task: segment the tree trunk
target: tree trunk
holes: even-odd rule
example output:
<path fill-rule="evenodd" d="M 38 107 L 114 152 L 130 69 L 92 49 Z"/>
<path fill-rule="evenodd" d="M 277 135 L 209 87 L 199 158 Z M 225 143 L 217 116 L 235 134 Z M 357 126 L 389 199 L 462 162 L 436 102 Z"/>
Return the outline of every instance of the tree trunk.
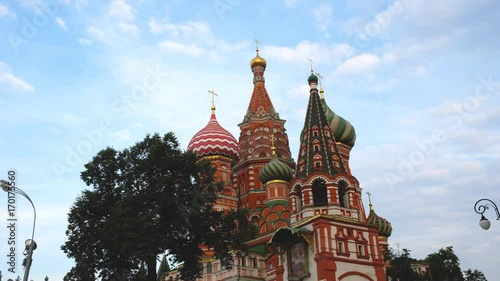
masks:
<path fill-rule="evenodd" d="M 156 271 L 156 255 L 153 255 L 147 258 L 147 267 L 148 271 L 147 272 L 147 276 L 146 280 L 149 281 L 156 281 L 157 276 Z"/>

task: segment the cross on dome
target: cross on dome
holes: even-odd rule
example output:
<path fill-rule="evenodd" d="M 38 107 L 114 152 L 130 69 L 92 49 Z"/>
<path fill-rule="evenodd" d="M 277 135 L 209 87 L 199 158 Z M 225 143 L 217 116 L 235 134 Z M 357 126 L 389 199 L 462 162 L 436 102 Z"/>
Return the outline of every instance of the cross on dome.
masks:
<path fill-rule="evenodd" d="M 213 90 L 209 90 L 208 92 L 212 95 L 212 108 L 211 106 L 212 113 L 214 113 L 216 108 L 214 102 L 214 97 L 219 95 Z"/>
<path fill-rule="evenodd" d="M 366 192 L 366 193 L 368 196 L 370 209 L 372 210 L 373 209 L 372 205 L 373 207 L 371 200 L 371 193 L 370 192 Z"/>
<path fill-rule="evenodd" d="M 315 62 L 310 58 L 306 58 L 308 59 L 310 63 L 311 73 L 313 73 L 313 65 Z"/>
<path fill-rule="evenodd" d="M 259 51 L 259 47 L 260 41 L 257 40 L 259 39 L 254 39 L 254 40 L 256 44 L 256 51 L 258 52 Z"/>

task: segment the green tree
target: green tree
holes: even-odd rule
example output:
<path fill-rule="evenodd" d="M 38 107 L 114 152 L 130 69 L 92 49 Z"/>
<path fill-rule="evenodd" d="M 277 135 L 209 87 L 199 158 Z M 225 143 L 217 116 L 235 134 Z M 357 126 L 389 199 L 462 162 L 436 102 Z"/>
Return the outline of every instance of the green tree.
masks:
<path fill-rule="evenodd" d="M 426 277 L 421 275 L 415 270 L 416 266 L 415 267 L 416 260 L 410 256 L 410 249 L 403 249 L 401 253 L 396 253 L 393 248 L 386 252 L 386 258 L 389 262 L 389 266 L 386 271 L 386 276 L 391 280 L 398 281 L 423 281 L 428 280 Z"/>
<path fill-rule="evenodd" d="M 441 248 L 437 253 L 433 253 L 427 256 L 426 261 L 429 264 L 432 280 L 447 281 L 465 281 L 460 267 L 460 263 L 459 259 L 454 252 L 452 246 L 450 246 L 445 248 Z"/>
<path fill-rule="evenodd" d="M 230 212 L 226 215 L 212 208 L 221 185 L 215 182 L 214 174 L 215 168 L 207 161 L 199 161 L 193 153 L 182 151 L 173 133 L 167 133 L 162 137 L 157 134 L 148 136 L 131 147 L 120 151 L 110 148 L 103 149 L 86 166 L 80 177 L 93 190 L 86 190 L 77 198 L 68 215 L 67 241 L 61 248 L 71 258 L 75 259 L 76 264 L 65 280 L 74 280 L 81 276 L 82 280 L 90 280 L 90 275 L 96 275 L 104 280 L 130 280 L 139 273 L 139 264 L 146 263 L 147 281 L 157 280 L 156 267 L 157 255 L 168 251 L 174 262 L 184 264 L 180 269 L 183 280 L 193 280 L 200 274 L 202 267 L 200 260 L 202 253 L 199 245 L 204 244 L 214 249 L 216 257 L 226 264 L 231 260 L 229 249 L 241 246 L 241 239 L 238 229 L 238 218 L 242 215 L 237 212 Z"/>
<path fill-rule="evenodd" d="M 487 280 L 483 273 L 480 271 L 476 269 L 473 272 L 472 269 L 467 269 L 469 270 L 464 271 L 465 281 L 487 281 Z"/>

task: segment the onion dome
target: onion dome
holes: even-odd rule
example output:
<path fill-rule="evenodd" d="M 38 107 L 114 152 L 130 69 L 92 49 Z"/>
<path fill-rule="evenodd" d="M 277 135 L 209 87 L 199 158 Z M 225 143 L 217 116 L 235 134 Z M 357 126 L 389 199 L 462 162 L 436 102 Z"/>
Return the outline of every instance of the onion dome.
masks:
<path fill-rule="evenodd" d="M 390 222 L 384 218 L 377 215 L 373 209 L 372 205 L 370 203 L 370 211 L 369 215 L 367 219 L 369 223 L 377 226 L 378 230 L 380 236 L 386 237 L 390 237 L 392 233 L 392 227 Z"/>
<path fill-rule="evenodd" d="M 273 154 L 271 160 L 263 167 L 259 173 L 259 178 L 261 182 L 265 184 L 270 181 L 276 180 L 280 180 L 288 182 L 292 179 L 292 169 L 278 158 L 277 154 Z"/>
<path fill-rule="evenodd" d="M 355 129 L 354 128 L 349 121 L 346 120 L 342 117 L 338 115 L 332 110 L 328 107 L 322 94 L 321 100 L 326 117 L 331 130 L 332 130 L 335 140 L 351 147 L 353 147 L 355 143 L 356 137 Z M 323 94 L 321 89 L 320 93 Z"/>
<path fill-rule="evenodd" d="M 266 60 L 259 56 L 259 51 L 257 48 L 256 52 L 256 56 L 251 60 L 250 65 L 252 69 L 256 66 L 260 66 L 264 68 L 265 69 L 267 64 L 266 61 Z"/>
<path fill-rule="evenodd" d="M 219 124 L 216 118 L 215 111 L 215 107 L 212 107 L 212 112 L 210 120 L 206 126 L 195 134 L 189 143 L 188 147 L 187 149 L 192 151 L 199 157 L 219 155 L 237 159 L 239 155 L 238 143 L 231 133 L 230 133 Z"/>
<path fill-rule="evenodd" d="M 271 139 L 272 145 L 271 144 L 272 155 L 271 160 L 263 167 L 259 173 L 259 178 L 261 182 L 265 184 L 270 181 L 276 180 L 280 180 L 288 182 L 292 179 L 293 174 L 292 173 L 292 169 L 287 165 L 280 160 L 275 152 L 274 135 L 271 135 Z"/>
<path fill-rule="evenodd" d="M 312 74 L 308 77 L 308 83 L 311 84 L 313 82 L 317 84 L 318 80 L 318 78 L 314 73 L 310 73 Z"/>

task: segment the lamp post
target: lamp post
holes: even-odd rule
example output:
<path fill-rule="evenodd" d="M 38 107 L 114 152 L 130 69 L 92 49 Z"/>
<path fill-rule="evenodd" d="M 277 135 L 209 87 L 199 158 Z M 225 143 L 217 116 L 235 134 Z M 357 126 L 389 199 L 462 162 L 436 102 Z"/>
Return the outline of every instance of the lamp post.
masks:
<path fill-rule="evenodd" d="M 25 242 L 25 252 L 28 252 L 23 254 L 28 257 L 24 260 L 23 264 L 25 267 L 25 269 L 23 281 L 28 281 L 29 273 L 32 261 L 32 256 L 33 252 L 37 247 L 36 242 L 32 239 L 34 239 L 35 226 L 36 222 L 36 212 L 35 207 L 32 201 L 28 195 L 23 191 L 19 188 L 14 186 L 10 186 L 9 182 L 4 180 L 0 180 L 0 185 L 3 191 L 8 192 L 12 192 L 21 195 L 27 199 L 31 204 L 33 208 L 34 216 L 32 234 L 31 239 L 27 239 Z"/>
<path fill-rule="evenodd" d="M 488 230 L 490 227 L 490 221 L 482 214 L 487 210 L 488 210 L 491 205 L 495 211 L 497 216 L 496 220 L 500 220 L 500 214 L 499 210 L 497 206 L 494 202 L 489 199 L 480 199 L 475 203 L 474 208 L 475 212 L 481 215 L 481 218 L 479 224 L 484 230 Z M 487 203 L 482 203 L 480 202 L 485 201 Z M 477 206 L 479 205 L 477 204 L 481 203 L 482 205 Z"/>

